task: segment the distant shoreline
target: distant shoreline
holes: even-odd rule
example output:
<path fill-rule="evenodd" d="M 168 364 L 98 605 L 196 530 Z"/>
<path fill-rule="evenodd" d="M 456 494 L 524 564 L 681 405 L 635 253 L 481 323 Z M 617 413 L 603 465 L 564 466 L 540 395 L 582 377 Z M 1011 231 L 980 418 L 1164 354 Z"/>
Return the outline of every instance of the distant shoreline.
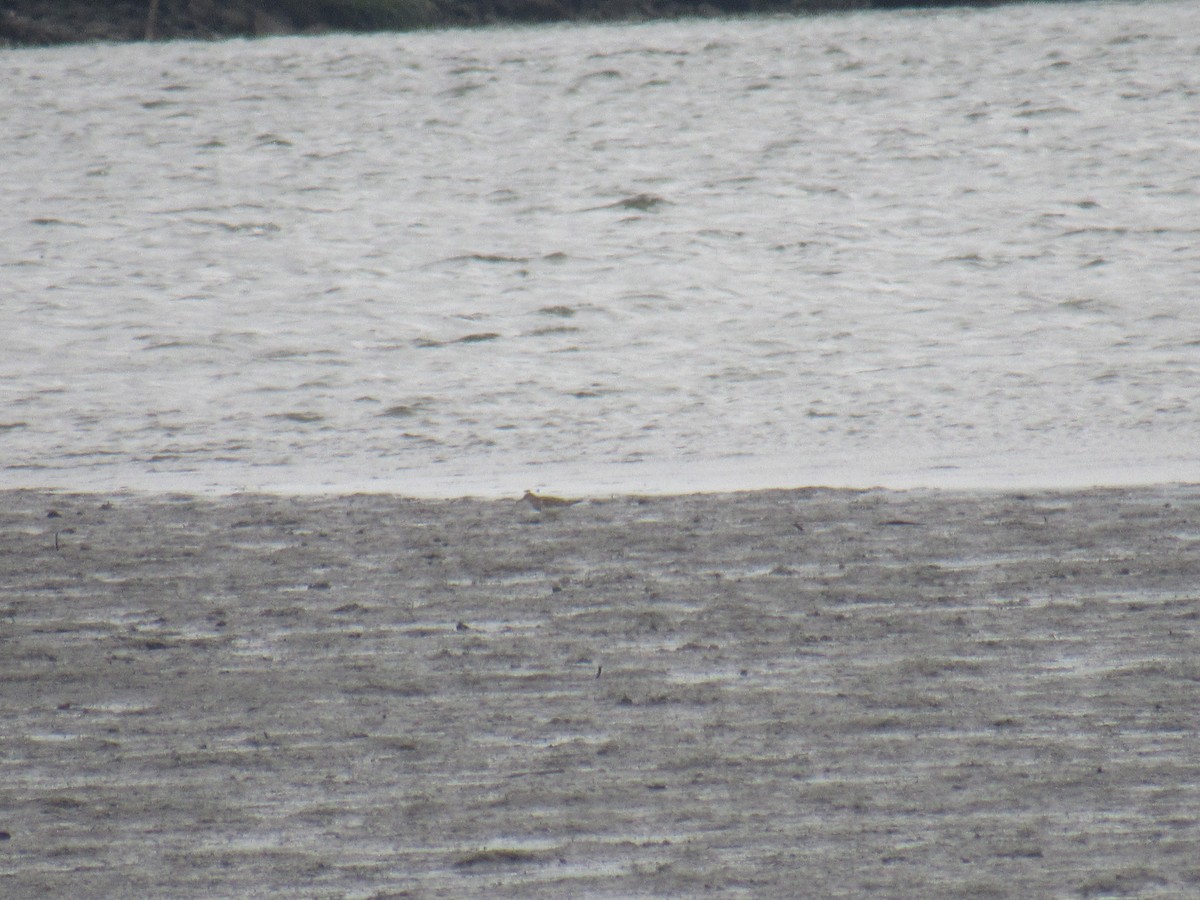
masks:
<path fill-rule="evenodd" d="M 638 21 L 671 18 L 790 13 L 802 14 L 873 9 L 999 5 L 1003 0 L 966 0 L 958 3 L 924 0 L 589 0 L 406 0 L 342 0 L 320 3 L 310 0 L 115 0 L 104 2 L 33 0 L 0 1 L 0 47 L 43 46 L 74 43 L 185 39 L 201 40 L 339 31 L 377 31 L 579 21 Z"/>

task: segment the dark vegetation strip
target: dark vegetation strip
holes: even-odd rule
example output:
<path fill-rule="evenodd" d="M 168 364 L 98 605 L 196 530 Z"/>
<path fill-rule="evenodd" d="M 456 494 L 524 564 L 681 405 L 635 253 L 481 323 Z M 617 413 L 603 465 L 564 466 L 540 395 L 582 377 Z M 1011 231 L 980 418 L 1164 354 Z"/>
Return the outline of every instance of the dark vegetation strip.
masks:
<path fill-rule="evenodd" d="M 998 0 L 753 0 L 0 0 L 0 46 L 44 45 L 90 41 L 123 41 L 153 39 L 210 39 L 334 31 L 373 31 L 566 21 L 630 21 L 695 16 L 720 16 L 765 13 L 810 13 L 881 8 L 998 5 Z"/>

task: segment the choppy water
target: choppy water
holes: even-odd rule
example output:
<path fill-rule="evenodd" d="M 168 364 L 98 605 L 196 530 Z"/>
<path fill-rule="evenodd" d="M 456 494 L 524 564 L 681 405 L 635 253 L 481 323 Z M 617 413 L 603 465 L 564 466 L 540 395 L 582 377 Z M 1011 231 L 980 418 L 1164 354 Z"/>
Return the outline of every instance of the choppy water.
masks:
<path fill-rule="evenodd" d="M 3 51 L 0 64 L 0 485 L 384 489 L 413 493 L 724 488 L 806 484 L 1012 484 L 1200 480 L 1200 43 L 1194 2 L 1031 6 L 773 19 Z"/>

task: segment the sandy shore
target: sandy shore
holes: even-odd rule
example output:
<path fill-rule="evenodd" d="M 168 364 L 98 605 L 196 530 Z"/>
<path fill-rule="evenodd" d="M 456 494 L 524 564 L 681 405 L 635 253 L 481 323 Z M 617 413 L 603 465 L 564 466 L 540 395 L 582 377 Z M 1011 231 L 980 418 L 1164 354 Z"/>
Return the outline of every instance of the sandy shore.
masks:
<path fill-rule="evenodd" d="M 0 492 L 0 895 L 125 897 L 884 896 L 893 897 L 1200 896 L 1200 487 L 1017 494 L 814 490 L 595 501 L 540 512 L 515 501 L 415 501 L 386 496 L 217 498 Z"/>

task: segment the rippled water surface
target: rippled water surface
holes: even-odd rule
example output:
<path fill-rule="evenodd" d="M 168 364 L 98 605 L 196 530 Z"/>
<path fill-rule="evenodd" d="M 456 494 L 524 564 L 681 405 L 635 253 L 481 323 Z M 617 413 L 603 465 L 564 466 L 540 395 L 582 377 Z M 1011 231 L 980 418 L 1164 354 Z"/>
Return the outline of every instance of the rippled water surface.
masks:
<path fill-rule="evenodd" d="M 1099 3 L 793 18 L 2 51 L 0 59 L 0 484 L 9 486 L 354 489 L 490 494 L 537 486 L 565 492 L 845 484 L 1023 484 L 1200 479 L 1200 49 L 1195 2 L 1133 5 Z"/>

